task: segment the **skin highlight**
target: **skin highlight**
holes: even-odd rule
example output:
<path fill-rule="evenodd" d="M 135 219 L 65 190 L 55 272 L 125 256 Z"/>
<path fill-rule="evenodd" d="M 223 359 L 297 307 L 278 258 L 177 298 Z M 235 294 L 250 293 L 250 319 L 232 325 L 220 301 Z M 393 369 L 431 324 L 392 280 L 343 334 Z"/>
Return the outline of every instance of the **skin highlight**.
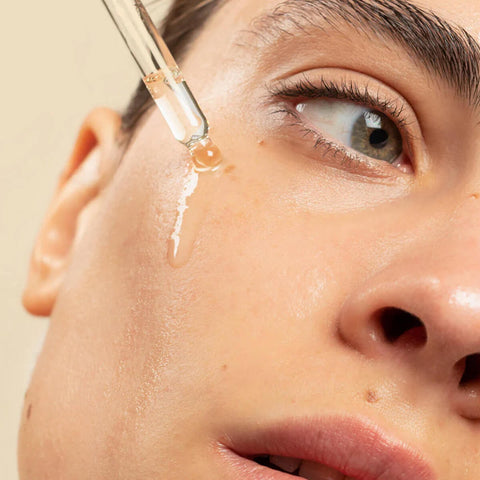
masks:
<path fill-rule="evenodd" d="M 255 18 L 279 5 L 278 0 L 225 2 L 210 18 L 183 56 L 182 69 L 212 126 L 212 134 L 231 167 L 218 181 L 188 264 L 177 270 L 167 263 L 167 245 L 181 193 L 188 178 L 188 152 L 173 139 L 157 109 L 144 114 L 125 150 L 117 141 L 123 130 L 120 115 L 105 109 L 94 110 L 85 121 L 35 246 L 23 302 L 30 313 L 51 317 L 49 330 L 25 399 L 19 438 L 19 479 L 224 479 L 226 470 L 218 446 L 233 432 L 255 429 L 293 416 L 354 415 L 369 420 L 419 452 L 440 480 L 471 480 L 480 477 L 480 369 L 476 360 L 480 350 L 480 212 L 477 200 L 480 187 L 480 121 L 478 111 L 460 98 L 452 84 L 430 74 L 398 44 L 361 33 L 345 24 L 262 46 L 248 33 Z M 314 85 L 324 79 L 348 82 L 369 89 L 403 109 L 412 140 L 405 163 L 411 162 L 411 170 L 371 160 L 359 165 L 327 149 L 314 148 L 315 140 L 282 111 L 289 100 L 270 96 L 270 87 L 306 74 Z M 424 0 L 420 6 L 463 28 L 474 39 L 480 38 L 480 6 L 472 0 Z M 421 322 L 396 341 L 387 341 L 386 326 L 411 320 L 406 311 Z M 381 312 L 392 307 L 396 314 L 387 322 Z"/>

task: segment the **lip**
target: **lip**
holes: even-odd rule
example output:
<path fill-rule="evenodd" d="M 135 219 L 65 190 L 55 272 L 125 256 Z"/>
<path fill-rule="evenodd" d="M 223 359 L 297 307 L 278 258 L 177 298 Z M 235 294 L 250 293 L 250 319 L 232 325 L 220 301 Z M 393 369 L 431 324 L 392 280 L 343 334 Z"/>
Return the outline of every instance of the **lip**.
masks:
<path fill-rule="evenodd" d="M 389 435 L 380 428 L 368 420 L 351 417 L 310 418 L 288 419 L 271 426 L 258 427 L 253 431 L 230 432 L 221 443 L 222 456 L 226 459 L 230 467 L 233 478 L 253 480 L 288 480 L 295 477 L 289 474 L 277 471 L 259 465 L 250 458 L 263 454 L 297 458 L 324 464 L 356 480 L 404 480 L 413 478 L 417 480 L 437 480 L 430 465 L 416 449 Z"/>

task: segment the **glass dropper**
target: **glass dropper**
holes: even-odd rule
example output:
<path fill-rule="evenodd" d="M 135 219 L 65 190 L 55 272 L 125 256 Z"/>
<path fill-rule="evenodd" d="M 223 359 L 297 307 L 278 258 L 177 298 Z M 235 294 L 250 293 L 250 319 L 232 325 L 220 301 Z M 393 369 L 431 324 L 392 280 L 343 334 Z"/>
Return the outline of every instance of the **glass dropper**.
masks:
<path fill-rule="evenodd" d="M 176 140 L 186 146 L 192 156 L 195 168 L 199 170 L 213 170 L 221 163 L 221 157 L 218 149 L 209 137 L 209 127 L 208 122 L 183 77 L 181 72 L 172 55 L 143 4 L 140 0 L 102 0 L 105 5 L 142 73 L 143 80 L 151 95 L 166 121 Z"/>

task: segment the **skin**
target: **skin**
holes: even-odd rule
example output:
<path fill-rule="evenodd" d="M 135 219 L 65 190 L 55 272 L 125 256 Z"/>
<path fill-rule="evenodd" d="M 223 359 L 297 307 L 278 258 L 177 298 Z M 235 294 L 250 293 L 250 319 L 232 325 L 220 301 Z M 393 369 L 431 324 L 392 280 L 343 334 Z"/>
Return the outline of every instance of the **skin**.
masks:
<path fill-rule="evenodd" d="M 226 471 L 217 446 L 228 433 L 293 417 L 345 414 L 366 418 L 422 454 L 440 480 L 471 480 L 480 477 L 480 380 L 460 387 L 465 357 L 480 352 L 480 132 L 478 115 L 467 114 L 465 105 L 446 84 L 431 79 L 399 49 L 363 38 L 334 34 L 320 47 L 304 49 L 294 59 L 296 71 L 328 68 L 332 79 L 354 70 L 355 82 L 368 82 L 405 103 L 416 139 L 412 159 L 416 171 L 404 171 L 377 160 L 384 178 L 352 172 L 312 148 L 314 141 L 282 122 L 262 104 L 265 81 L 288 73 L 292 59 L 285 51 L 263 62 L 259 53 L 238 45 L 238 33 L 272 1 L 247 0 L 232 2 L 213 17 L 189 51 L 181 66 L 212 125 L 212 134 L 230 166 L 209 191 L 210 206 L 196 235 L 192 256 L 183 268 L 174 268 L 167 262 L 167 245 L 184 185 L 189 176 L 187 152 L 174 140 L 156 109 L 142 121 L 125 154 L 117 142 L 120 120 L 117 113 L 100 108 L 88 115 L 62 177 L 34 249 L 23 305 L 33 314 L 51 317 L 48 333 L 25 399 L 19 436 L 20 479 L 224 479 Z M 390 342 L 381 335 L 375 313 L 386 307 L 396 307 L 419 317 L 426 331 L 427 340 Z M 422 4 L 480 38 L 480 6 L 476 0 L 424 0 Z M 380 69 L 374 60 L 385 53 L 396 60 Z M 226 45 L 219 57 L 218 44 Z"/>

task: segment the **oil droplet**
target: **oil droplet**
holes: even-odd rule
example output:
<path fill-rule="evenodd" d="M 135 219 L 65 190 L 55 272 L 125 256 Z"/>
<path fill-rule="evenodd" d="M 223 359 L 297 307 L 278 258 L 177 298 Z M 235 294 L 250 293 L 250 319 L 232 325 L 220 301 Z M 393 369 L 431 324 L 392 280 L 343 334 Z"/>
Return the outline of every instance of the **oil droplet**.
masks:
<path fill-rule="evenodd" d="M 194 143 L 189 149 L 189 151 L 193 161 L 195 169 L 200 172 L 214 170 L 218 168 L 222 160 L 220 151 L 218 148 L 208 136 L 205 137 Z"/>
<path fill-rule="evenodd" d="M 177 208 L 177 216 L 173 231 L 169 240 L 168 251 L 168 260 L 171 266 L 178 268 L 184 266 L 191 256 L 196 238 L 211 200 L 211 196 L 215 190 L 215 184 L 222 174 L 220 150 L 208 138 L 203 147 L 199 146 L 190 154 L 195 154 Z"/>

